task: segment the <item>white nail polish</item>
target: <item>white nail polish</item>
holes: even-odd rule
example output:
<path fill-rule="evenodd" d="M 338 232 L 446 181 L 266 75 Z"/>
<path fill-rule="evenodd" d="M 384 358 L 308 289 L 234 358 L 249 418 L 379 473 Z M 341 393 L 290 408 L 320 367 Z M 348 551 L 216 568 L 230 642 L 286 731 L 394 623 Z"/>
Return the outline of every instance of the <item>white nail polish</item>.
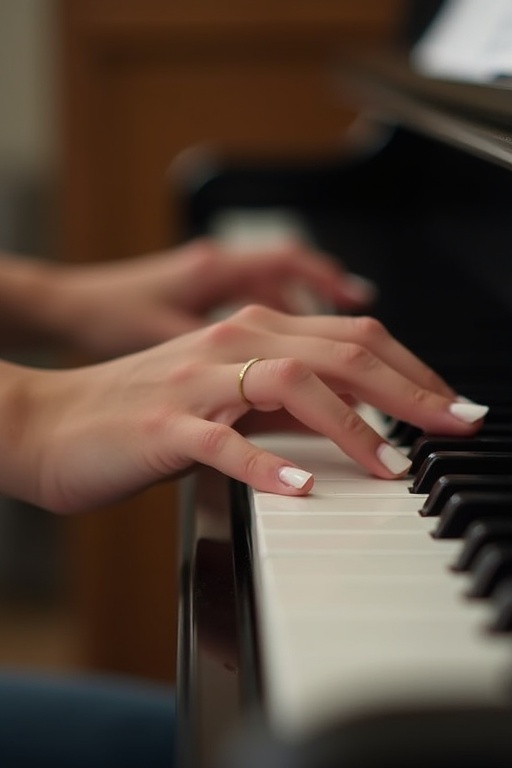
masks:
<path fill-rule="evenodd" d="M 302 489 L 307 482 L 312 477 L 311 473 L 295 467 L 282 467 L 278 472 L 279 479 L 286 485 L 298 489 Z"/>
<path fill-rule="evenodd" d="M 377 455 L 382 464 L 392 473 L 398 475 L 402 474 L 408 470 L 412 463 L 405 455 L 387 443 L 381 443 L 377 450 Z"/>
<path fill-rule="evenodd" d="M 489 407 L 469 402 L 461 402 L 460 400 L 449 405 L 449 412 L 458 419 L 466 423 L 473 423 L 484 417 L 488 413 Z"/>

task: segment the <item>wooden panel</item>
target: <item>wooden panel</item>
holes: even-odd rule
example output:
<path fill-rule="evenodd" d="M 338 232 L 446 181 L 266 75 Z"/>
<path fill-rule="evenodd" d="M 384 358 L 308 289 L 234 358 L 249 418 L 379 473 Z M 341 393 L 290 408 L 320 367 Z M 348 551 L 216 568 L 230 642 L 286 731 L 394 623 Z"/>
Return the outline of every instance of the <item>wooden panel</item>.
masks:
<path fill-rule="evenodd" d="M 168 165 L 190 145 L 205 144 L 256 156 L 280 155 L 303 156 L 335 150 L 352 115 L 332 86 L 332 63 L 341 45 L 379 41 L 392 31 L 401 3 L 396 0 L 243 0 L 191 0 L 181 4 L 162 0 L 62 0 L 58 6 L 62 47 L 62 206 L 62 258 L 78 261 L 110 259 L 140 254 L 176 241 L 181 230 L 166 175 Z M 174 672 L 176 506 L 173 486 L 162 486 L 129 502 L 74 522 L 71 550 L 78 574 L 77 605 L 83 616 L 86 664 L 93 667 L 114 669 L 171 680 Z"/>
<path fill-rule="evenodd" d="M 313 34 L 342 43 L 352 36 L 365 41 L 375 38 L 381 39 L 396 28 L 396 21 L 402 10 L 402 0 L 315 0 L 257 0 L 218 0 L 214 3 L 208 0 L 189 0 L 185 3 L 170 2 L 166 0 L 62 0 L 62 12 L 66 15 L 69 29 L 79 37 L 94 37 L 95 45 L 101 40 L 109 40 L 108 45 L 124 44 L 127 40 L 138 47 L 145 42 L 154 43 L 159 40 L 166 46 L 172 33 L 186 34 L 193 31 L 217 39 L 221 36 L 228 39 L 231 45 L 249 38 L 276 33 L 284 42 L 288 35 L 298 33 L 310 39 Z"/>

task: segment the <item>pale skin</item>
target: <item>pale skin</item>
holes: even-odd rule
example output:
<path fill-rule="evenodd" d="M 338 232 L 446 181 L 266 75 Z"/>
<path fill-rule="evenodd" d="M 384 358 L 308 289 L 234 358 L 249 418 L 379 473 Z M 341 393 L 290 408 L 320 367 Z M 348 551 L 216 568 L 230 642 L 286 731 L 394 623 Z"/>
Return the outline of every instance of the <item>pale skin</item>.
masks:
<path fill-rule="evenodd" d="M 393 338 L 378 322 L 370 318 L 318 316 L 299 318 L 253 304 L 224 320 L 141 352 L 79 369 L 47 372 L 3 363 L 0 380 L 1 453 L 0 486 L 5 492 L 58 512 L 77 512 L 125 497 L 160 480 L 180 475 L 200 462 L 265 491 L 288 495 L 305 495 L 313 489 L 314 477 L 297 489 L 282 481 L 280 473 L 291 462 L 250 443 L 243 435 L 265 420 L 293 429 L 300 425 L 326 436 L 375 476 L 388 479 L 395 476 L 377 457 L 383 438 L 371 429 L 344 400 L 361 400 L 433 433 L 468 435 L 478 429 L 478 422 L 467 424 L 449 411 L 457 395 L 432 371 Z M 244 380 L 245 394 L 253 404 L 252 410 L 241 400 L 237 377 L 245 360 L 256 355 L 267 358 L 251 366 Z"/>
<path fill-rule="evenodd" d="M 50 340 L 103 359 L 139 350 L 209 324 L 211 312 L 224 305 L 257 302 L 280 310 L 296 313 L 296 293 L 292 288 L 307 286 L 319 300 L 343 310 L 358 309 L 368 305 L 372 297 L 372 286 L 337 265 L 324 254 L 313 251 L 298 243 L 284 244 L 272 250 L 256 250 L 242 254 L 234 253 L 209 240 L 201 239 L 175 249 L 132 259 L 98 264 L 74 265 L 53 264 L 0 254 L 0 347 L 6 349 L 25 344 Z"/>

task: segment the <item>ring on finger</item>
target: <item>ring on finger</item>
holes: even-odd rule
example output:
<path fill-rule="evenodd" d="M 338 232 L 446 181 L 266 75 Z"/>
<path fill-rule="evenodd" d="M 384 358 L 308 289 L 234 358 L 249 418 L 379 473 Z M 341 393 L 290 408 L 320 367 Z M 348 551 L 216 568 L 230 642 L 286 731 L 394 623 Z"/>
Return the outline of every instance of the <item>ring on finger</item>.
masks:
<path fill-rule="evenodd" d="M 255 405 L 246 397 L 244 390 L 244 378 L 250 368 L 256 363 L 264 359 L 260 357 L 252 358 L 245 363 L 241 369 L 238 375 L 238 382 L 239 392 L 242 400 L 247 407 L 251 408 Z"/>

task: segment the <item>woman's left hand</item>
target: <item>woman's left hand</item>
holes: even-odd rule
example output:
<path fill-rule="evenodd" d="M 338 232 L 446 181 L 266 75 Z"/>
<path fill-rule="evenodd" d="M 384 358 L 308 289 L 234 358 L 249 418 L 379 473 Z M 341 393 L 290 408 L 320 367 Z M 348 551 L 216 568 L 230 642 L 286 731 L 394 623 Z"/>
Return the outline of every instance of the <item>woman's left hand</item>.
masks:
<path fill-rule="evenodd" d="M 326 306 L 346 310 L 368 307 L 374 295 L 373 285 L 346 271 L 327 256 L 299 244 L 292 244 L 240 253 L 222 247 L 211 240 L 194 240 L 181 248 L 128 260 L 81 266 L 66 266 L 53 271 L 52 301 L 47 304 L 54 316 L 52 325 L 59 327 L 72 345 L 103 359 L 145 348 L 201 327 L 212 320 L 212 312 L 223 307 L 256 302 L 285 312 L 298 313 L 305 309 L 300 299 L 307 296 L 311 304 L 316 298 L 317 307 Z"/>

